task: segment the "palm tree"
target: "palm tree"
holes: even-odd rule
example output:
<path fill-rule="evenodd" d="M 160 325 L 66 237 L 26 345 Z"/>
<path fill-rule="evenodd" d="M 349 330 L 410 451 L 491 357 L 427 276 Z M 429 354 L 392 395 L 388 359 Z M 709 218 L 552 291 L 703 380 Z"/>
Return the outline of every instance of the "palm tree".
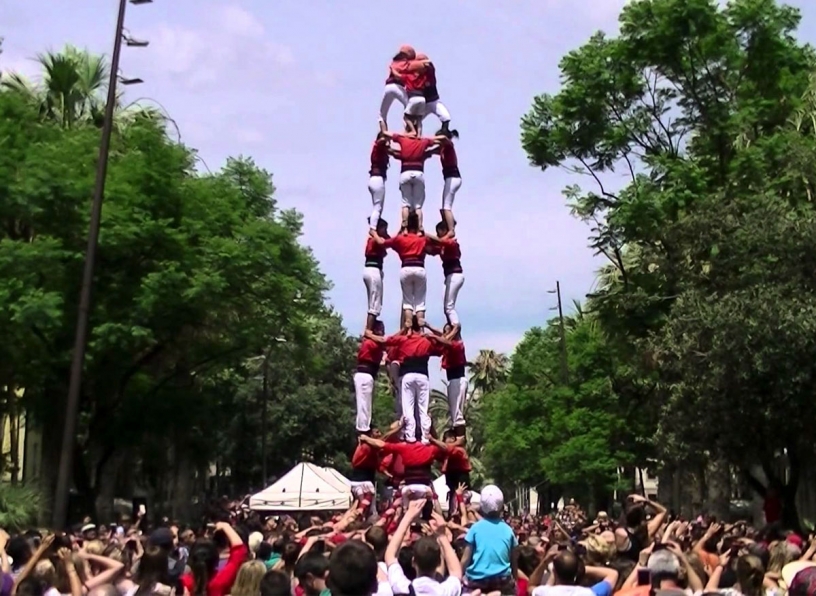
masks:
<path fill-rule="evenodd" d="M 463 408 L 463 414 L 468 426 L 465 448 L 468 453 L 472 468 L 471 481 L 474 486 L 481 486 L 487 482 L 485 467 L 481 460 L 484 449 L 484 439 L 482 431 L 481 402 L 475 391 L 471 389 Z M 429 412 L 438 436 L 450 427 L 450 418 L 446 393 L 439 390 L 433 389 L 430 396 Z"/>
<path fill-rule="evenodd" d="M 42 116 L 57 122 L 64 127 L 70 127 L 80 121 L 90 122 L 99 124 L 103 117 L 109 69 L 104 56 L 94 55 L 69 45 L 61 53 L 50 52 L 38 55 L 37 60 L 44 71 L 39 82 L 30 81 L 18 73 L 6 73 L 2 79 L 2 87 L 24 94 L 37 105 Z"/>
<path fill-rule="evenodd" d="M 509 371 L 509 359 L 505 354 L 497 352 L 493 350 L 480 350 L 475 360 L 469 364 L 470 368 L 470 383 L 474 393 L 480 396 L 494 391 L 506 381 Z"/>

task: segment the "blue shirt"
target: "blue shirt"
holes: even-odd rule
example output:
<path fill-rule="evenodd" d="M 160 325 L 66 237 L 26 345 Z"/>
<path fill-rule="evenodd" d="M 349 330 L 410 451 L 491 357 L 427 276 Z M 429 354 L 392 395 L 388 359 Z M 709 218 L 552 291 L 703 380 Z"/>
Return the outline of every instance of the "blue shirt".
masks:
<path fill-rule="evenodd" d="M 474 581 L 481 581 L 490 578 L 506 577 L 511 575 L 511 553 L 513 548 L 519 545 L 512 528 L 500 519 L 484 518 L 473 525 L 466 534 L 465 540 L 472 550 L 471 561 L 466 570 L 467 578 Z"/>

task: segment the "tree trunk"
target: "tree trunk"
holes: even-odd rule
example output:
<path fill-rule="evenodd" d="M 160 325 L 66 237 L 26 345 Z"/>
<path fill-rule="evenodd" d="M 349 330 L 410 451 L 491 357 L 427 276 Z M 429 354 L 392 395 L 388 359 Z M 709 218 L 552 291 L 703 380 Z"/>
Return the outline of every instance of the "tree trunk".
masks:
<path fill-rule="evenodd" d="M 724 460 L 712 458 L 706 467 L 706 481 L 707 493 L 705 496 L 706 510 L 717 517 L 720 520 L 729 521 L 731 516 L 730 510 L 731 494 L 730 471 L 728 464 Z"/>

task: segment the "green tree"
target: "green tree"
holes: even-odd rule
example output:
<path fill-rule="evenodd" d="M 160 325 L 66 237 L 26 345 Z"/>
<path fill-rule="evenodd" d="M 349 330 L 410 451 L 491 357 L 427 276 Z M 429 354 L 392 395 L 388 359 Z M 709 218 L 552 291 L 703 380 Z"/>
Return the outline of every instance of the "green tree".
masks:
<path fill-rule="evenodd" d="M 162 122 L 148 114 L 129 123 L 113 141 L 96 272 L 91 327 L 83 385 L 75 484 L 89 502 L 110 503 L 120 481 L 115 472 L 125 461 L 157 471 L 162 454 L 189 458 L 203 472 L 217 449 L 216 430 L 223 426 L 220 390 L 229 383 L 230 370 L 263 351 L 270 338 L 282 334 L 306 350 L 310 317 L 325 318 L 324 295 L 328 285 L 310 251 L 298 243 L 302 222 L 298 213 L 277 209 L 271 177 L 248 159 L 229 160 L 220 172 L 203 176 L 194 173 L 194 152 L 167 139 Z M 81 122 L 65 127 L 80 111 L 55 123 L 40 118 L 37 110 L 19 92 L 0 92 L 0 196 L 0 329 L 7 340 L 0 349 L 0 386 L 25 387 L 25 405 L 43 428 L 44 477 L 52 477 L 58 455 L 61 427 L 98 143 L 98 130 Z M 335 375 L 303 388 L 303 403 L 317 404 L 338 387 L 333 356 L 324 351 L 297 374 Z M 335 449 L 331 437 L 324 449 Z"/>
<path fill-rule="evenodd" d="M 534 328 L 528 331 L 514 352 L 510 369 L 508 386 L 485 398 L 486 433 L 490 438 L 486 448 L 487 469 L 503 480 L 539 485 L 544 481 L 605 504 L 604 499 L 617 480 L 617 467 L 636 463 L 633 447 L 635 439 L 627 420 L 627 411 L 613 387 L 618 365 L 614 353 L 602 332 L 590 315 L 568 319 L 567 347 L 570 372 L 569 384 L 564 384 L 559 374 L 561 357 L 560 332 L 556 321 L 544 329 Z"/>
<path fill-rule="evenodd" d="M 649 395 L 646 420 L 660 421 L 659 430 L 644 423 L 641 437 L 656 437 L 663 461 L 722 460 L 740 466 L 775 463 L 779 442 L 759 443 L 740 426 L 725 423 L 732 416 L 744 420 L 769 421 L 765 411 L 787 403 L 807 413 L 806 405 L 795 400 L 807 391 L 784 367 L 771 374 L 779 388 L 768 388 L 769 378 L 731 367 L 738 360 L 749 368 L 761 354 L 785 352 L 792 338 L 752 330 L 749 322 L 764 311 L 758 297 L 772 299 L 781 289 L 772 265 L 755 266 L 750 251 L 723 267 L 720 252 L 738 252 L 725 236 L 739 222 L 752 237 L 741 240 L 784 270 L 789 261 L 774 253 L 775 235 L 788 233 L 773 226 L 764 231 L 758 218 L 772 214 L 808 229 L 816 172 L 813 161 L 814 51 L 795 39 L 800 12 L 770 0 L 735 0 L 723 6 L 712 0 L 636 0 L 625 7 L 620 16 L 620 36 L 611 39 L 600 32 L 561 61 L 562 89 L 555 95 L 540 95 L 522 121 L 522 142 L 532 164 L 545 169 L 562 165 L 592 181 L 591 191 L 574 184 L 564 191 L 575 214 L 594 226 L 593 246 L 612 262 L 589 303 L 628 371 L 616 392 L 632 405 Z M 750 383 L 752 392 L 764 398 L 729 399 L 721 395 L 725 385 L 744 390 Z M 702 403 L 729 404 L 716 417 L 687 406 Z M 694 425 L 679 423 L 680 407 L 696 414 Z M 743 349 L 760 338 L 768 343 L 750 357 Z M 786 465 L 793 472 L 799 453 L 793 445 Z M 610 172 L 625 171 L 625 184 L 610 178 Z M 791 237 L 807 247 L 809 240 L 791 231 Z M 780 309 L 805 307 L 780 300 Z"/>

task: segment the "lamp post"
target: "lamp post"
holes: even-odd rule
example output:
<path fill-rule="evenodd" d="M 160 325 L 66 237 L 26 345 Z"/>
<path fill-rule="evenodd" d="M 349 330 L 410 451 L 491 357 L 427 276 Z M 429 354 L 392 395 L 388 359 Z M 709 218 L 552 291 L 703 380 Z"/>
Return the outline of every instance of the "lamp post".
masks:
<path fill-rule="evenodd" d="M 76 426 L 79 408 L 82 376 L 86 347 L 93 278 L 100 227 L 102 206 L 113 122 L 113 114 L 116 102 L 116 84 L 119 78 L 118 73 L 121 49 L 124 39 L 124 23 L 127 0 L 120 0 L 119 5 L 106 106 L 101 138 L 93 197 L 88 240 L 81 289 L 75 339 L 73 351 L 61 451 L 53 509 L 53 528 L 61 531 L 66 525 L 75 443 Z M 135 5 L 149 3 L 153 0 L 130 0 Z"/>
<path fill-rule="evenodd" d="M 562 383 L 567 384 L 569 383 L 569 376 L 565 328 L 563 314 L 560 287 L 560 282 L 556 281 L 556 290 L 549 290 L 548 293 L 555 293 L 557 296 L 557 306 L 550 309 L 555 310 L 557 309 L 559 317 L 560 339 L 561 363 L 561 369 Z"/>

